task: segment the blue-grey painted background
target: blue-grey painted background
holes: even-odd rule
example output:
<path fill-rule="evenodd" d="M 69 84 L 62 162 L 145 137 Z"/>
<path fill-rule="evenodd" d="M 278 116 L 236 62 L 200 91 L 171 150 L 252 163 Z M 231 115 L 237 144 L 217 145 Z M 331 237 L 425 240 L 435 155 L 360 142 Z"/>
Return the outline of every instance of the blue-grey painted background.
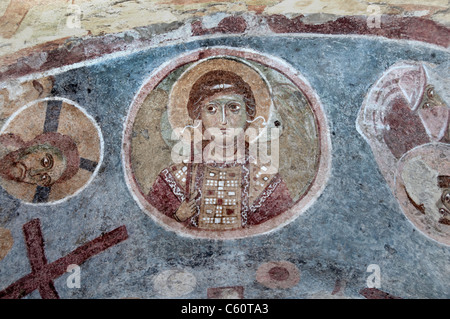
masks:
<path fill-rule="evenodd" d="M 61 298 L 118 298 L 125 297 L 162 298 L 153 287 L 152 280 L 155 274 L 167 269 L 186 269 L 197 277 L 197 285 L 193 292 L 182 298 L 206 298 L 207 287 L 244 286 L 246 298 L 305 298 L 319 291 L 331 292 L 337 279 L 347 280 L 346 296 L 361 298 L 359 291 L 366 286 L 368 264 L 378 264 L 381 269 L 381 289 L 394 295 L 406 298 L 450 298 L 450 248 L 439 244 L 420 233 L 403 214 L 379 171 L 369 146 L 355 130 L 356 116 L 367 91 L 388 67 L 400 60 L 421 60 L 439 64 L 449 60 L 450 53 L 417 43 L 388 41 L 364 38 L 324 37 L 231 37 L 210 39 L 151 49 L 65 72 L 56 76 L 54 95 L 70 99 L 80 104 L 100 125 L 105 143 L 104 162 L 96 178 L 81 194 L 58 205 L 37 207 L 20 203 L 0 189 L 0 226 L 11 230 L 15 241 L 12 251 L 0 263 L 0 290 L 30 272 L 21 225 L 34 218 L 41 219 L 47 259 L 51 262 L 65 255 L 82 244 L 121 225 L 126 225 L 130 239 L 90 259 L 81 266 L 81 289 L 69 289 L 66 285 L 67 273 L 54 282 Z M 331 176 L 323 193 L 311 208 L 287 226 L 269 234 L 245 239 L 226 241 L 187 239 L 160 227 L 137 206 L 125 183 L 121 160 L 122 130 L 130 104 L 138 89 L 153 70 L 165 62 L 189 50 L 215 45 L 247 48 L 278 57 L 295 67 L 310 83 L 322 101 L 330 127 L 332 147 L 332 167 Z M 295 264 L 301 272 L 299 284 L 289 289 L 268 289 L 255 280 L 256 269 L 265 261 L 287 260 Z M 36 290 L 27 298 L 40 298 Z"/>

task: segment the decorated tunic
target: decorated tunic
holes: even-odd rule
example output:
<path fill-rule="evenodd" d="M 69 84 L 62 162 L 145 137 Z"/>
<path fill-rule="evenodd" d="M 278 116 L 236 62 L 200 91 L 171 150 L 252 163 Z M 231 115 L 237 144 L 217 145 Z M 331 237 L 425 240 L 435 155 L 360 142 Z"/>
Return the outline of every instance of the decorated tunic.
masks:
<path fill-rule="evenodd" d="M 203 163 L 191 165 L 191 178 L 189 178 L 188 164 L 183 163 L 173 165 L 161 171 L 147 196 L 147 200 L 162 213 L 172 218 L 181 203 L 187 199 L 187 188 L 193 194 L 195 190 L 199 192 L 195 199 L 196 205 L 196 211 L 193 216 L 184 222 L 186 226 L 209 230 L 222 230 L 237 229 L 263 223 L 289 209 L 293 203 L 288 188 L 278 173 L 272 174 L 265 165 L 251 164 L 247 161 L 243 164 L 234 162 L 229 164 Z M 187 185 L 190 179 L 191 185 Z"/>

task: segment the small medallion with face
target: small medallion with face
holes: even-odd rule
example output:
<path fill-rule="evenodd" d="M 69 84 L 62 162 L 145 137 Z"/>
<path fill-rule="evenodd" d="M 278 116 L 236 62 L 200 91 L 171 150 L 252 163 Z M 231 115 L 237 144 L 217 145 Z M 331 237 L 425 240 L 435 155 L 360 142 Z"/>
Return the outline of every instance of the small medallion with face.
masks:
<path fill-rule="evenodd" d="M 77 193 L 89 183 L 96 173 L 102 158 L 102 140 L 100 131 L 95 122 L 82 108 L 67 100 L 54 98 L 40 100 L 21 109 L 12 115 L 0 132 L 0 185 L 12 196 L 28 203 L 42 204 L 60 201 Z"/>

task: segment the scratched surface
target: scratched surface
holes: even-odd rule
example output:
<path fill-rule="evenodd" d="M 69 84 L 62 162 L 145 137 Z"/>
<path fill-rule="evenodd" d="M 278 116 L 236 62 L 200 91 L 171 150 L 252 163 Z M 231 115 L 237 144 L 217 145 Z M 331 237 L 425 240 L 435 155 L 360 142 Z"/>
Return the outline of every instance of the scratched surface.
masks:
<path fill-rule="evenodd" d="M 450 298 L 450 248 L 426 237 L 413 226 L 402 212 L 378 167 L 369 146 L 356 130 L 355 123 L 358 111 L 368 90 L 387 68 L 400 60 L 426 61 L 439 64 L 449 60 L 450 53 L 423 44 L 360 38 L 330 37 L 230 37 L 190 42 L 178 45 L 151 49 L 82 67 L 55 75 L 53 95 L 74 101 L 80 105 L 98 122 L 104 138 L 104 159 L 97 176 L 81 193 L 59 204 L 35 207 L 25 204 L 0 190 L 0 226 L 11 230 L 15 245 L 0 263 L 0 290 L 31 272 L 22 226 L 33 218 L 40 219 L 47 261 L 51 263 L 91 240 L 122 225 L 126 226 L 129 238 L 81 264 L 81 289 L 69 289 L 66 284 L 67 274 L 55 279 L 53 285 L 61 298 L 123 298 L 128 297 L 151 298 L 207 298 L 208 288 L 243 287 L 244 298 L 307 298 L 331 293 L 340 283 L 345 282 L 344 296 L 363 299 L 359 292 L 366 287 L 366 269 L 369 264 L 379 264 L 382 276 L 381 289 L 401 298 Z M 186 238 L 159 226 L 141 210 L 129 191 L 125 182 L 121 156 L 123 125 L 133 98 L 144 81 L 155 68 L 187 51 L 214 45 L 247 48 L 283 59 L 306 77 L 322 102 L 328 119 L 332 146 L 332 162 L 331 175 L 321 196 L 306 212 L 286 226 L 274 232 L 249 238 L 223 241 Z M 257 270 L 267 262 L 284 262 L 299 269 L 299 280 L 285 288 L 270 288 L 257 280 Z M 181 295 L 174 294 L 168 275 L 160 276 L 166 270 L 175 270 L 179 280 L 186 283 Z M 281 270 L 269 272 L 269 277 L 289 280 Z M 38 291 L 34 291 L 25 298 L 40 298 Z M 154 286 L 157 277 L 159 284 Z"/>

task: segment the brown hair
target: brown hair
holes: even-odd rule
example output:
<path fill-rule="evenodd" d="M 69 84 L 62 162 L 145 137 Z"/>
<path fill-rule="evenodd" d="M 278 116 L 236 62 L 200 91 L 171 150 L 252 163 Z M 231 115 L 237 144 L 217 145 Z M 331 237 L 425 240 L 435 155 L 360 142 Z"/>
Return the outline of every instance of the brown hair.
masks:
<path fill-rule="evenodd" d="M 220 70 L 216 70 L 214 71 L 210 71 L 199 78 L 192 87 L 189 96 L 187 107 L 188 113 L 191 119 L 196 120 L 201 119 L 201 102 L 205 100 L 205 99 L 218 93 L 233 93 L 242 95 L 246 105 L 246 113 L 250 120 L 252 120 L 256 113 L 256 102 L 252 91 L 249 85 L 239 76 L 233 72 Z"/>

